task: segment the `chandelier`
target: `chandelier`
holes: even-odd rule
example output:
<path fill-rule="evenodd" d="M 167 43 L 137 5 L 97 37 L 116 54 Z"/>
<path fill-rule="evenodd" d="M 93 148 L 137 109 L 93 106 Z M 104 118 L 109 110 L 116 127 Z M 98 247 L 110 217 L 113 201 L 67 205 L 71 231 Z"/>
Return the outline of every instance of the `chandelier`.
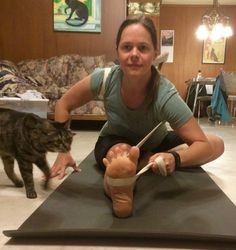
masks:
<path fill-rule="evenodd" d="M 220 10 L 218 2 L 218 0 L 213 0 L 213 7 L 204 14 L 202 18 L 202 23 L 197 30 L 196 33 L 198 39 L 203 40 L 210 38 L 213 40 L 217 40 L 223 37 L 226 38 L 232 36 L 233 34 L 232 28 L 230 26 L 229 17 L 224 15 L 223 14 Z"/>

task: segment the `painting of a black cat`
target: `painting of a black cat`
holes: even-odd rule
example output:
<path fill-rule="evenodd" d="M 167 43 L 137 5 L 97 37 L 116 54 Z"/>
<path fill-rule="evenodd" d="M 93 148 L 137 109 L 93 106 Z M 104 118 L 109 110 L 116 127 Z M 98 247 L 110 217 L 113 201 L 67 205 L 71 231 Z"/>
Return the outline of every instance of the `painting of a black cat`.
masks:
<path fill-rule="evenodd" d="M 70 13 L 68 18 L 65 20 L 68 25 L 73 26 L 81 26 L 85 24 L 88 20 L 89 13 L 88 8 L 86 4 L 80 1 L 76 0 L 65 0 L 65 2 L 67 5 L 67 7 L 65 9 L 65 14 L 67 14 L 68 9 L 70 9 Z M 78 20 L 83 22 L 77 22 L 77 23 L 69 21 L 69 20 L 73 20 L 72 17 L 75 12 L 76 16 L 75 20 Z"/>
<path fill-rule="evenodd" d="M 9 179 L 14 183 L 16 187 L 21 187 L 25 186 L 26 194 L 27 198 L 36 198 L 37 194 L 35 190 L 33 176 L 33 164 L 35 164 L 43 173 L 45 177 L 43 183 L 43 188 L 47 189 L 50 176 L 50 169 L 46 157 L 46 152 L 66 152 L 70 151 L 74 133 L 68 128 L 68 124 L 53 121 L 42 118 L 34 114 L 15 111 L 10 109 L 0 108 L 0 156 L 2 159 L 4 169 Z M 23 181 L 15 175 L 14 166 L 14 160 L 17 161 Z"/>

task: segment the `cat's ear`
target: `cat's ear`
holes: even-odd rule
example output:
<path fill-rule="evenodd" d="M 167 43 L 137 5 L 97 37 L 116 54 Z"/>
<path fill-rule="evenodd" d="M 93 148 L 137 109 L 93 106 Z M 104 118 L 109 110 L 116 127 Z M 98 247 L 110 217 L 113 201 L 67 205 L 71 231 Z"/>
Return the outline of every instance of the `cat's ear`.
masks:
<path fill-rule="evenodd" d="M 26 115 L 24 119 L 24 125 L 28 128 L 32 129 L 36 127 L 41 119 L 41 118 L 33 114 L 30 113 Z"/>
<path fill-rule="evenodd" d="M 70 131 L 71 135 L 74 136 L 77 134 L 70 129 L 71 121 L 72 120 L 68 120 L 62 123 L 59 123 L 61 127 L 62 125 L 66 130 Z"/>
<path fill-rule="evenodd" d="M 64 128 L 68 130 L 70 129 L 70 126 L 71 120 L 66 120 L 68 121 L 62 122 L 53 121 L 54 125 L 58 127 L 59 128 Z"/>
<path fill-rule="evenodd" d="M 68 120 L 62 123 L 64 127 L 64 128 L 69 129 L 70 129 L 71 121 L 72 120 Z"/>

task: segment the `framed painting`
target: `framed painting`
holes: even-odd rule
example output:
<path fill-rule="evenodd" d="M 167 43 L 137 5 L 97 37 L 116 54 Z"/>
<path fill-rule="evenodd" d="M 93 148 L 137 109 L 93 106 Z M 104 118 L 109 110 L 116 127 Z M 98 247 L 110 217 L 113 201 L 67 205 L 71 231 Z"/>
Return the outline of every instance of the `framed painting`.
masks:
<path fill-rule="evenodd" d="M 211 64 L 224 64 L 225 60 L 226 39 L 227 38 L 222 38 L 218 40 L 214 41 L 213 41 L 209 38 L 203 41 L 203 48 L 202 63 Z"/>
<path fill-rule="evenodd" d="M 155 2 L 139 1 L 130 1 L 128 4 L 128 13 L 126 14 L 130 15 L 143 14 L 160 15 L 160 2 L 156 1 Z"/>
<path fill-rule="evenodd" d="M 167 63 L 173 63 L 174 59 L 173 57 L 174 55 L 174 30 L 161 30 L 161 37 L 160 41 L 161 47 L 161 54 L 166 53 L 168 53 L 168 56 Z"/>
<path fill-rule="evenodd" d="M 74 0 L 53 0 L 53 17 L 54 29 L 55 31 L 90 32 L 101 32 L 101 0 L 80 0 L 82 1 Z"/>

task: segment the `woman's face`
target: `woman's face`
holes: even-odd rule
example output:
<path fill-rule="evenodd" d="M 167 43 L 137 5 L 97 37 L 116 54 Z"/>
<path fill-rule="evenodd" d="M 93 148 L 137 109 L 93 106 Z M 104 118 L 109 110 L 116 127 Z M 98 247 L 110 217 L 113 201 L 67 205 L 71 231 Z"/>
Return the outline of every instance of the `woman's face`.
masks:
<path fill-rule="evenodd" d="M 157 52 L 154 48 L 152 42 L 150 33 L 140 24 L 133 24 L 128 26 L 123 30 L 117 51 L 120 64 L 122 68 L 123 72 L 129 76 L 143 76 L 147 74 L 150 74 L 150 70 L 152 63 L 156 56 Z"/>

